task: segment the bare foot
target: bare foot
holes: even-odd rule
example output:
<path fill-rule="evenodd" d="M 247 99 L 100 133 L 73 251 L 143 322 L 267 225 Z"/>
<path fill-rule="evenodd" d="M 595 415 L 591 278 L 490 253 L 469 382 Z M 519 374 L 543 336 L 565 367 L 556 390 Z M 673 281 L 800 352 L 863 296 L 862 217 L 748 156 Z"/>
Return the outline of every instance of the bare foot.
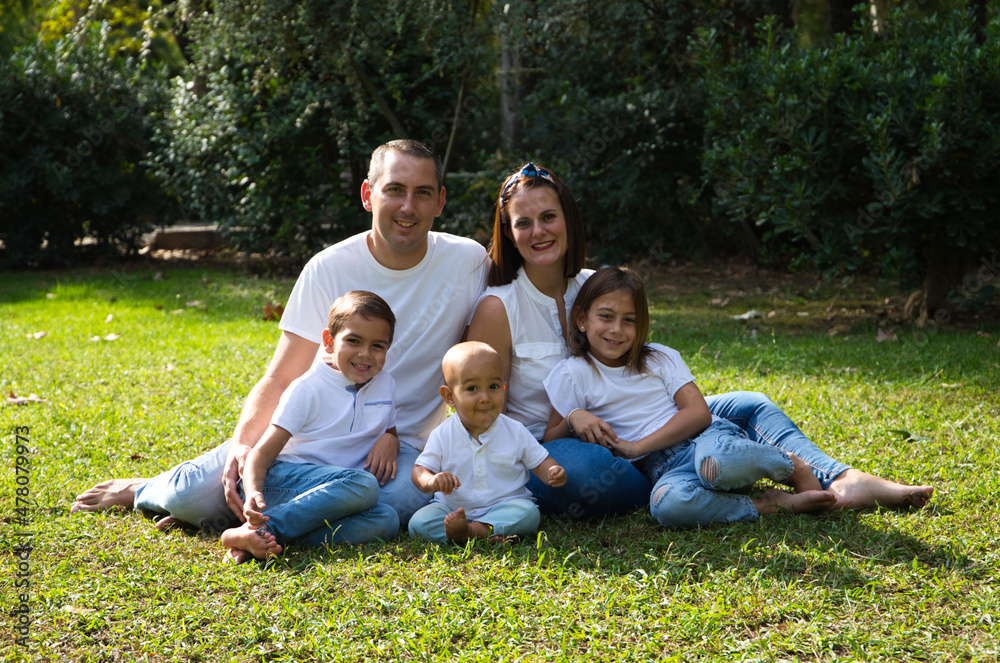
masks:
<path fill-rule="evenodd" d="M 460 543 L 465 543 L 469 538 L 482 539 L 490 538 L 490 542 L 503 542 L 503 537 L 498 535 L 494 536 L 490 525 L 477 521 L 469 522 L 463 508 L 459 508 L 446 516 L 444 522 L 445 534 L 448 539 Z"/>
<path fill-rule="evenodd" d="M 800 458 L 793 454 L 788 454 L 793 463 L 793 473 L 783 482 L 794 488 L 796 493 L 800 493 L 808 491 L 822 491 L 822 487 L 818 479 L 813 472 L 812 467 Z"/>
<path fill-rule="evenodd" d="M 248 562 L 254 558 L 252 554 L 246 550 L 231 548 L 226 548 L 226 556 L 224 560 L 226 563 L 241 564 Z"/>
<path fill-rule="evenodd" d="M 789 493 L 779 489 L 769 489 L 759 497 L 753 499 L 754 504 L 761 515 L 766 515 L 776 513 L 780 511 L 786 511 L 797 514 L 822 510 L 827 510 L 833 507 L 837 499 L 831 491 L 812 490 L 798 493 Z"/>
<path fill-rule="evenodd" d="M 194 525 L 170 516 L 166 516 L 156 521 L 155 526 L 160 532 L 167 532 L 172 530 L 181 528 L 188 529 L 195 529 Z"/>
<path fill-rule="evenodd" d="M 132 509 L 134 505 L 135 493 L 136 489 L 146 482 L 146 478 L 131 478 L 127 479 L 116 479 L 102 482 L 78 495 L 70 508 L 70 512 L 98 512 L 118 508 Z"/>
<path fill-rule="evenodd" d="M 266 530 L 254 528 L 248 523 L 243 523 L 241 526 L 225 530 L 220 537 L 224 546 L 230 550 L 229 558 L 238 563 L 239 552 L 246 552 L 258 559 L 265 559 L 278 554 L 282 551 L 282 547 L 271 533 Z"/>
<path fill-rule="evenodd" d="M 889 508 L 922 508 L 928 504 L 933 495 L 934 490 L 933 486 L 916 486 L 897 483 L 854 469 L 848 469 L 836 477 L 829 487 L 829 491 L 836 495 L 837 502 L 833 509 L 870 509 L 879 506 Z"/>

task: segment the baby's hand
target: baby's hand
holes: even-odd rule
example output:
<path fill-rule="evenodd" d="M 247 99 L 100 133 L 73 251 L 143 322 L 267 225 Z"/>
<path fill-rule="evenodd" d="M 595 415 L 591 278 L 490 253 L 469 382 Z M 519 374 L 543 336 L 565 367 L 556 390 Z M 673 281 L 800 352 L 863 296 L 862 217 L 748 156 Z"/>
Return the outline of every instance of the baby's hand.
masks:
<path fill-rule="evenodd" d="M 261 526 L 270 519 L 262 513 L 266 506 L 263 496 L 260 492 L 249 494 L 244 504 L 244 515 L 251 526 L 256 528 Z"/>
<path fill-rule="evenodd" d="M 432 484 L 435 491 L 448 495 L 455 489 L 461 486 L 459 479 L 453 474 L 449 472 L 441 472 L 434 475 Z"/>
<path fill-rule="evenodd" d="M 549 476 L 549 484 L 553 487 L 560 487 L 565 485 L 567 479 L 565 469 L 558 465 L 554 465 L 550 467 L 548 472 Z"/>

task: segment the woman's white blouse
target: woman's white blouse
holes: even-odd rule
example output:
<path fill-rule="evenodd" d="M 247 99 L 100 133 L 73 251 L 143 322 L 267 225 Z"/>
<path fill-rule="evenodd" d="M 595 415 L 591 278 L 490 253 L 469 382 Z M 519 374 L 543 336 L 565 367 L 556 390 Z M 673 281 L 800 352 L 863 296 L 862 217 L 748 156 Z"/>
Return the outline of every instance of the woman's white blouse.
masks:
<path fill-rule="evenodd" d="M 542 382 L 561 360 L 569 356 L 560 322 L 556 300 L 540 292 L 525 274 L 523 265 L 514 280 L 508 285 L 487 288 L 480 298 L 480 302 L 487 297 L 497 297 L 504 305 L 510 327 L 512 346 L 510 376 L 508 382 L 507 415 L 526 426 L 536 439 L 542 440 L 551 412 L 551 406 Z M 589 269 L 568 280 L 564 301 L 567 318 L 580 288 L 594 271 Z"/>

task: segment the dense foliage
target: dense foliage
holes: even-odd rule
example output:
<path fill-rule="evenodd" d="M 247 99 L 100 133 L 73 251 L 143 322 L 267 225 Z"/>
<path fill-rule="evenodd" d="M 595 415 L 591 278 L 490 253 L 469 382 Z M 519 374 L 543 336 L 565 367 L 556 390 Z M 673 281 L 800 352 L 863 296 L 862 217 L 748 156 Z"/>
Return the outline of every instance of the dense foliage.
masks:
<path fill-rule="evenodd" d="M 767 259 L 851 272 L 873 263 L 884 273 L 899 276 L 904 282 L 923 283 L 925 315 L 956 302 L 957 287 L 969 266 L 995 253 L 1000 233 L 995 208 L 1000 199 L 1000 130 L 995 121 L 1000 111 L 1000 24 L 994 21 L 978 36 L 971 15 L 956 11 L 918 20 L 899 12 L 891 13 L 880 31 L 846 35 L 813 49 L 801 50 L 771 24 L 763 25 L 760 43 L 727 61 L 712 35 L 706 35 L 701 52 L 705 74 L 707 130 L 710 142 L 704 159 L 718 209 L 738 220 L 747 219 L 760 229 L 760 248 Z M 995 265 L 986 280 L 997 276 Z"/>

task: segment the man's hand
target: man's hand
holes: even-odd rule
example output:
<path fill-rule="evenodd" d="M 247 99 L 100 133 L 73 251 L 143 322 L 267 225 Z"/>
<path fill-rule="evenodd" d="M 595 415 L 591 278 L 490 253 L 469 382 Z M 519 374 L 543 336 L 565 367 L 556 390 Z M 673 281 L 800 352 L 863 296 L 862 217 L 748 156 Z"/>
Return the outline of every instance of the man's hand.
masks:
<path fill-rule="evenodd" d="M 571 421 L 567 418 L 568 423 L 570 427 L 582 441 L 600 445 L 609 449 L 609 440 L 617 440 L 617 436 L 612 427 L 599 417 L 585 410 L 579 409 L 570 413 Z"/>
<path fill-rule="evenodd" d="M 384 486 L 388 480 L 396 478 L 398 466 L 397 460 L 400 447 L 400 443 L 397 436 L 387 431 L 374 443 L 366 459 L 364 467 L 379 480 L 380 485 Z"/>
<path fill-rule="evenodd" d="M 453 474 L 449 472 L 442 472 L 434 475 L 432 482 L 433 489 L 438 492 L 448 495 L 455 489 L 461 486 L 459 479 Z"/>
<path fill-rule="evenodd" d="M 238 481 L 242 475 L 243 469 L 251 448 L 232 440 L 223 473 L 223 485 L 227 503 L 230 509 L 243 523 L 247 520 L 244 514 L 244 503 L 239 493 L 238 486 Z"/>

